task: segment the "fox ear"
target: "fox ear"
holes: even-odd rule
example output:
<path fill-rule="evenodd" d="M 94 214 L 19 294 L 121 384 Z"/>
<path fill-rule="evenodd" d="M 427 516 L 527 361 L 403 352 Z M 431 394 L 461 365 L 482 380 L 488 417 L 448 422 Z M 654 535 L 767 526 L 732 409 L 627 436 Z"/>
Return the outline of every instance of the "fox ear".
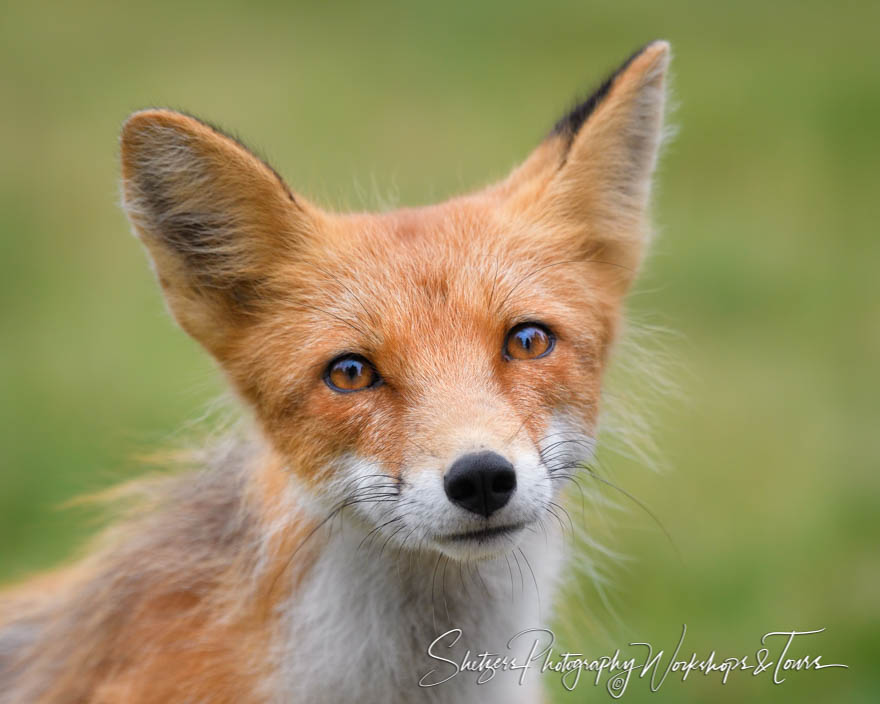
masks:
<path fill-rule="evenodd" d="M 552 132 L 527 160 L 501 186 L 508 198 L 565 237 L 574 240 L 580 254 L 601 264 L 612 277 L 612 285 L 622 293 L 628 288 L 643 255 L 648 228 L 647 215 L 652 177 L 662 136 L 665 101 L 665 77 L 669 60 L 669 45 L 661 40 L 648 45 L 633 55 L 586 100 L 558 122 Z"/>
<path fill-rule="evenodd" d="M 147 247 L 170 308 L 182 327 L 218 357 L 235 326 L 267 297 L 271 285 L 272 264 L 286 251 L 295 250 L 312 229 L 318 212 L 293 195 L 271 168 L 233 139 L 194 118 L 167 110 L 148 110 L 133 114 L 122 127 L 121 146 L 124 207 L 134 229 Z"/>

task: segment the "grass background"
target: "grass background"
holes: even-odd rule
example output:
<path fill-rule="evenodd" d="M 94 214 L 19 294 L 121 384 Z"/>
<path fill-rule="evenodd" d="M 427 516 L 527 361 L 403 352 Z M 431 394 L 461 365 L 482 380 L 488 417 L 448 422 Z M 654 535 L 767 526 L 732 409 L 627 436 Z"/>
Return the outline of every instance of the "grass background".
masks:
<path fill-rule="evenodd" d="M 72 496 L 103 487 L 138 470 L 132 454 L 174 443 L 176 429 L 198 414 L 222 386 L 210 362 L 168 319 L 141 251 L 118 208 L 116 135 L 127 112 L 153 104 L 184 108 L 235 129 L 270 159 L 294 187 L 326 204 L 352 208 L 375 206 L 380 197 L 404 204 L 425 203 L 501 175 L 530 149 L 568 105 L 639 45 L 658 36 L 673 42 L 678 135 L 662 160 L 657 215 L 663 233 L 631 309 L 679 333 L 664 345 L 680 370 L 684 401 L 669 404 L 660 416 L 657 435 L 670 471 L 658 476 L 624 460 L 615 464 L 619 483 L 648 503 L 675 539 L 682 563 L 643 512 L 632 511 L 618 531 L 619 547 L 639 559 L 618 576 L 615 591 L 622 624 L 606 617 L 606 639 L 586 634 L 578 646 L 595 653 L 636 638 L 671 650 L 687 622 L 686 651 L 752 654 L 766 630 L 828 628 L 802 649 L 851 668 L 799 674 L 780 686 L 747 676 L 669 682 L 655 695 L 639 680 L 626 694 L 627 701 L 878 701 L 880 641 L 880 405 L 877 400 L 880 321 L 878 202 L 880 138 L 880 4 L 873 2 L 490 2 L 398 3 L 168 2 L 5 3 L 0 31 L 0 579 L 11 579 L 60 560 L 89 532 L 89 517 L 56 508 Z M 586 685 L 557 701 L 594 701 L 608 696 Z M 563 609 L 563 621 L 578 611 L 574 602 Z"/>

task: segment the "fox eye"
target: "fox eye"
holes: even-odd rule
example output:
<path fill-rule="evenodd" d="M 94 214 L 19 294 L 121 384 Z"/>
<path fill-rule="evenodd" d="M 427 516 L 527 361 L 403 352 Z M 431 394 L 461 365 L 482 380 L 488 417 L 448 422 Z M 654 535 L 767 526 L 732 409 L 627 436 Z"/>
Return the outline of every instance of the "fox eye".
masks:
<path fill-rule="evenodd" d="M 555 338 L 548 328 L 539 323 L 527 322 L 516 325 L 510 329 L 506 337 L 503 350 L 504 358 L 508 360 L 531 360 L 543 357 L 551 352 L 555 343 Z"/>
<path fill-rule="evenodd" d="M 356 354 L 346 354 L 332 360 L 326 370 L 324 376 L 325 382 L 332 390 L 343 393 L 355 392 L 375 386 L 380 382 L 381 378 L 373 365 L 365 358 Z"/>

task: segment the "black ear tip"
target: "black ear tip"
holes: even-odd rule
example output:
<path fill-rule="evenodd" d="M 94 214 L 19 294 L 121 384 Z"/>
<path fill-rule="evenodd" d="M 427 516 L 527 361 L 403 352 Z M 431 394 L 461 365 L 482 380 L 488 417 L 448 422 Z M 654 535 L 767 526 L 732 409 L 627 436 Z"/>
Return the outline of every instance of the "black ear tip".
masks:
<path fill-rule="evenodd" d="M 648 51 L 652 51 L 660 55 L 669 53 L 670 47 L 669 42 L 658 38 L 644 45 L 634 52 L 612 73 L 584 100 L 576 105 L 571 111 L 557 122 L 551 132 L 551 136 L 561 136 L 571 141 L 580 129 L 608 94 L 616 79 L 639 57 Z"/>

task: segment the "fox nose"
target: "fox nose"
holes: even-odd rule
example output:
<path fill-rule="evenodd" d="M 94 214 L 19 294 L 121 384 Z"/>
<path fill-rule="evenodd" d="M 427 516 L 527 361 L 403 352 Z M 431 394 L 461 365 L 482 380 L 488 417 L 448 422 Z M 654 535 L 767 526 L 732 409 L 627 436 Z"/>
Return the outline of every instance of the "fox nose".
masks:
<path fill-rule="evenodd" d="M 445 491 L 451 502 L 471 512 L 487 517 L 505 505 L 509 500 L 516 488 L 516 474 L 511 463 L 496 453 L 489 451 L 466 454 L 456 460 L 451 466 L 444 479 Z"/>

